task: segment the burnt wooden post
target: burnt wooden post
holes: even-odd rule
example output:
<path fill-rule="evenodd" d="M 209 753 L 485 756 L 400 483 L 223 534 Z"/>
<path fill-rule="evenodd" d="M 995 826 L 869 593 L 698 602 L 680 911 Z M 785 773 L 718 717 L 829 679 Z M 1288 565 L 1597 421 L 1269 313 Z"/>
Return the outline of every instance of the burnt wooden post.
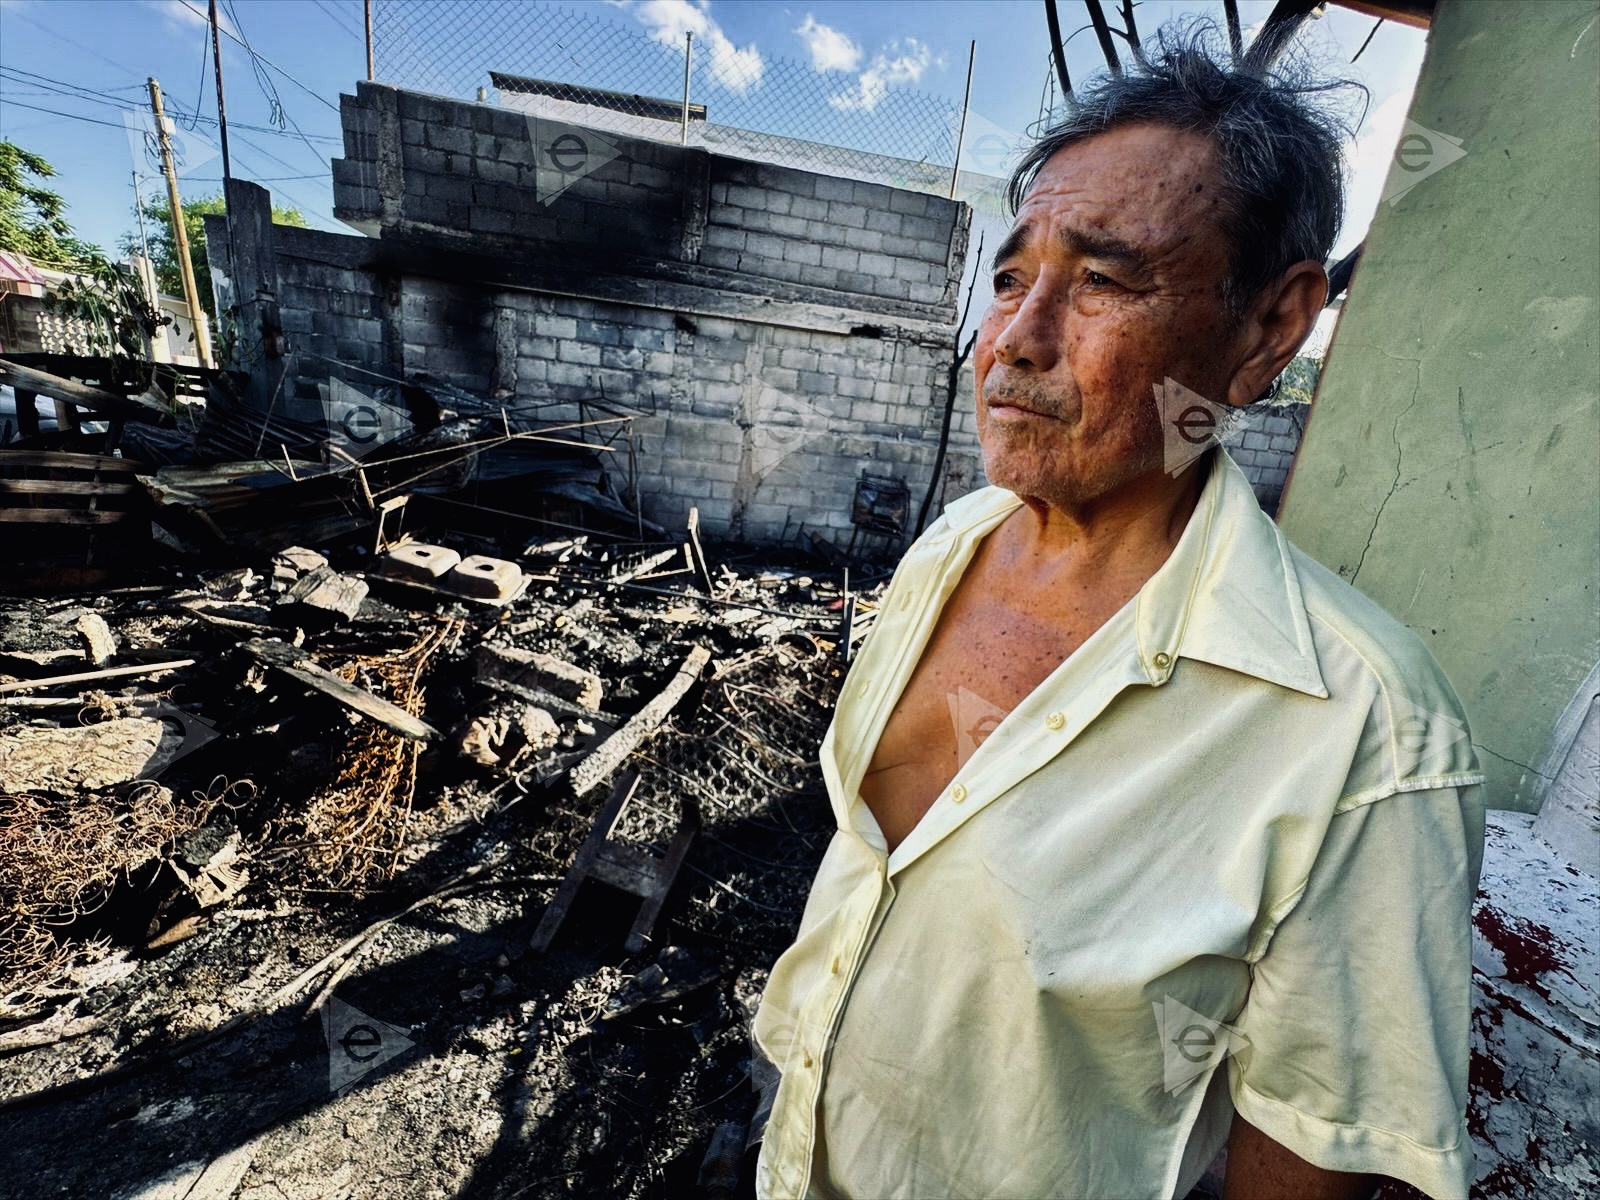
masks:
<path fill-rule="evenodd" d="M 225 274 L 229 296 L 217 296 L 220 317 L 225 306 L 235 309 L 235 347 L 232 367 L 249 369 L 248 404 L 255 410 L 288 412 L 293 401 L 291 376 L 294 366 L 279 317 L 277 264 L 275 255 L 270 191 L 246 180 L 232 179 L 225 184 L 231 232 L 224 235 L 228 264 Z M 208 226 L 208 251 L 215 256 L 215 241 Z"/>

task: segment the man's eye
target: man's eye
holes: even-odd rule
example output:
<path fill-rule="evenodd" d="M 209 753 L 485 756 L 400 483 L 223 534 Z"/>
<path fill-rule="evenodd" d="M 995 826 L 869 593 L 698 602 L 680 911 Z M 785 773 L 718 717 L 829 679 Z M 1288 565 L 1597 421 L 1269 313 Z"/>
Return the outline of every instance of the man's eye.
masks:
<path fill-rule="evenodd" d="M 1018 281 L 1015 275 L 1008 271 L 998 271 L 993 277 L 993 290 L 998 294 L 1018 285 Z"/>
<path fill-rule="evenodd" d="M 1101 287 L 1116 286 L 1116 282 L 1109 277 L 1097 272 L 1091 270 L 1085 272 L 1085 280 L 1091 287 Z"/>

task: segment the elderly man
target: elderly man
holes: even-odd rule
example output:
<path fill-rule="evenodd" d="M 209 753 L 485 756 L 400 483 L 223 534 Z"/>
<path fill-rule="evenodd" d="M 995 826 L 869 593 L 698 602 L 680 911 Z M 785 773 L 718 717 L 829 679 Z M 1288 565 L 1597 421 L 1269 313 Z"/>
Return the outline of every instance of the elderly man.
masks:
<path fill-rule="evenodd" d="M 1306 88 L 1217 65 L 1200 35 L 1168 36 L 1142 68 L 1106 82 L 1033 149 L 1011 184 L 1017 221 L 994 261 L 994 296 L 976 350 L 978 422 L 990 487 L 955 502 L 903 559 L 845 687 L 820 757 L 839 827 L 818 872 L 797 941 L 775 964 L 754 1032 L 780 1077 L 756 1175 L 763 1197 L 1184 1197 L 1226 1145 L 1226 1197 L 1362 1198 L 1391 1176 L 1436 1197 L 1465 1196 L 1473 1162 L 1464 1122 L 1469 1011 L 1469 914 L 1482 855 L 1481 778 L 1453 690 L 1416 636 L 1280 536 L 1233 461 L 1215 447 L 1180 472 L 1163 469 L 1174 441 L 1153 396 L 1175 384 L 1216 403 L 1240 407 L 1259 397 L 1304 341 L 1326 297 L 1323 265 L 1341 214 L 1337 127 L 1306 103 Z"/>

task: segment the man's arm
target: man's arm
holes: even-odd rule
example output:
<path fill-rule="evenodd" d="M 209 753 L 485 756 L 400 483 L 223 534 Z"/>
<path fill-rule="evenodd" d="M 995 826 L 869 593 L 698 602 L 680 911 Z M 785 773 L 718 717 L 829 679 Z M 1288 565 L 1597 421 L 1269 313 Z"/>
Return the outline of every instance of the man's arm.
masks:
<path fill-rule="evenodd" d="M 1375 1175 L 1330 1171 L 1309 1163 L 1235 1114 L 1228 1138 L 1223 1200 L 1370 1200 L 1383 1179 Z"/>

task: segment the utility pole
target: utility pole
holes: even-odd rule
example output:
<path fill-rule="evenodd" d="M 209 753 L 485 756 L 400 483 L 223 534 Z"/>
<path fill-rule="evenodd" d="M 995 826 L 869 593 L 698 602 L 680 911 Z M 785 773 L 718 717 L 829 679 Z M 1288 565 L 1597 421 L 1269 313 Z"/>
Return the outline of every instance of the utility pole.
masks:
<path fill-rule="evenodd" d="M 209 19 L 211 27 L 221 155 L 222 160 L 225 198 L 227 191 L 227 183 L 231 178 L 231 172 L 226 119 L 225 115 L 224 94 L 218 11 L 216 0 L 209 0 Z"/>
<path fill-rule="evenodd" d="M 364 0 L 365 45 L 368 81 L 375 81 L 375 69 L 372 16 L 372 0 Z"/>
<path fill-rule="evenodd" d="M 154 77 L 148 77 L 148 83 L 163 168 L 168 190 L 173 239 L 197 348 L 198 357 L 202 367 L 209 369 L 214 367 L 205 312 L 200 303 L 183 214 L 172 150 L 168 121 L 164 112 L 159 84 Z"/>

